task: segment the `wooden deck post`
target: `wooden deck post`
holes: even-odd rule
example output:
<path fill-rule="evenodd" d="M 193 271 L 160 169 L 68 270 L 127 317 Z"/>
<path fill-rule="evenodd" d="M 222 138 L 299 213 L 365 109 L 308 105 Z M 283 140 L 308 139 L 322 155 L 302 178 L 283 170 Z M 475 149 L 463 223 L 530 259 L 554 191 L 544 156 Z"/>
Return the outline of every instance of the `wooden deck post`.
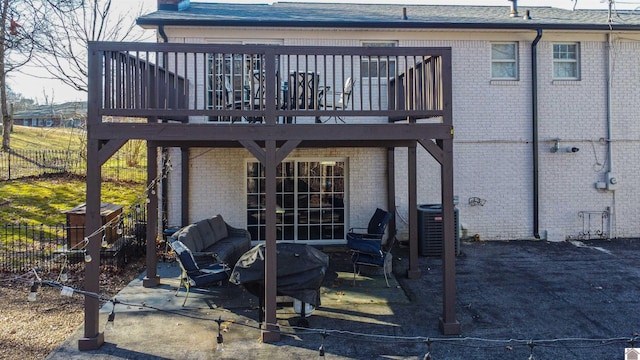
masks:
<path fill-rule="evenodd" d="M 461 326 L 457 319 L 455 310 L 456 302 L 455 255 L 455 227 L 453 193 L 453 154 L 452 149 L 453 140 L 442 140 L 443 154 L 443 161 L 441 169 L 442 204 L 444 237 L 443 266 L 443 313 L 440 322 L 440 329 L 443 334 L 448 335 L 456 335 L 461 333 Z"/>
<path fill-rule="evenodd" d="M 143 281 L 143 285 L 145 288 L 158 286 L 161 280 L 157 274 L 157 252 L 156 245 L 158 217 L 158 187 L 160 183 L 158 176 L 158 164 L 157 160 L 158 148 L 151 142 L 147 142 L 147 184 L 148 192 L 146 195 L 148 200 L 147 207 L 146 249 L 146 267 L 147 273 Z"/>
<path fill-rule="evenodd" d="M 276 309 L 277 287 L 277 265 L 276 242 L 276 169 L 277 165 L 276 154 L 276 144 L 275 140 L 265 141 L 265 154 L 266 220 L 265 269 L 265 292 L 264 296 L 265 318 L 264 316 L 265 325 L 262 332 L 262 342 L 276 342 L 280 340 L 280 334 L 277 327 Z"/>
<path fill-rule="evenodd" d="M 91 261 L 85 263 L 85 279 L 84 290 L 90 292 L 98 294 L 99 290 L 100 258 L 100 253 L 102 232 L 95 233 L 101 226 L 100 208 L 101 202 L 101 165 L 99 159 L 99 148 L 100 144 L 97 139 L 88 139 L 87 144 L 87 165 L 86 198 L 85 237 L 89 239 L 85 249 L 91 257 Z M 98 299 L 91 296 L 85 295 L 84 306 L 85 315 L 84 330 L 84 336 L 78 340 L 78 347 L 80 351 L 94 350 L 99 348 L 104 342 L 104 333 L 99 331 L 99 310 L 100 304 Z"/>
<path fill-rule="evenodd" d="M 409 225 L 409 268 L 406 276 L 411 279 L 415 279 L 421 277 L 421 272 L 419 268 L 418 255 L 418 237 L 417 204 L 417 164 L 416 145 L 408 147 L 408 183 L 409 199 L 408 203 Z"/>

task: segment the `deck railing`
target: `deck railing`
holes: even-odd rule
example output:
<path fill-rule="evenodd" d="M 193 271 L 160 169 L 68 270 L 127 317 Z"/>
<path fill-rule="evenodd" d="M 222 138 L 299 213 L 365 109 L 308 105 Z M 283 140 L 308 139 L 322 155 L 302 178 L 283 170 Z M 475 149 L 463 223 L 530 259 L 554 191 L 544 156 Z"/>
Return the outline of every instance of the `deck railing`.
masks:
<path fill-rule="evenodd" d="M 101 95 L 99 110 L 102 116 L 151 117 L 187 122 L 210 123 L 246 122 L 251 123 L 314 123 L 330 121 L 355 123 L 386 122 L 390 120 L 423 119 L 442 121 L 450 90 L 443 87 L 450 85 L 450 48 L 370 47 L 328 47 L 216 44 L 104 43 L 90 43 L 90 67 L 97 82 L 91 87 Z"/>

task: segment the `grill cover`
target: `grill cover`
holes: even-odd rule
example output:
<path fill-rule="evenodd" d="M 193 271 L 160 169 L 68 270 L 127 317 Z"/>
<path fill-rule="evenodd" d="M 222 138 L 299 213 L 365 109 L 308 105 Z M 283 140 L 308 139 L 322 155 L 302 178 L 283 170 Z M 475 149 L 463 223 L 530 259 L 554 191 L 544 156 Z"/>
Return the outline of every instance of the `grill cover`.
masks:
<path fill-rule="evenodd" d="M 277 257 L 277 289 L 278 295 L 289 296 L 316 307 L 320 307 L 320 288 L 327 270 L 329 261 L 328 255 L 309 245 L 289 243 L 278 243 L 276 247 Z M 244 286 L 249 292 L 258 297 L 264 297 L 264 265 L 266 249 L 264 243 L 254 247 L 242 255 L 235 265 L 229 281 L 235 284 Z"/>

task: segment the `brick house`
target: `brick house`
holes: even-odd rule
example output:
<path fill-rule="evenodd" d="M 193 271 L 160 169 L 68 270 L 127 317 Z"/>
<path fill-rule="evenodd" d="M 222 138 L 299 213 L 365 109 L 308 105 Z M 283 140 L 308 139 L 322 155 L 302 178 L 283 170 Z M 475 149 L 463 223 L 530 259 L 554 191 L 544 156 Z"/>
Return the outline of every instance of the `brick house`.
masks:
<path fill-rule="evenodd" d="M 219 42 L 239 44 L 275 44 L 289 46 L 438 46 L 451 47 L 453 59 L 453 99 L 455 166 L 454 187 L 463 235 L 495 240 L 543 238 L 551 240 L 592 237 L 639 237 L 640 231 L 635 221 L 639 214 L 637 195 L 640 185 L 636 175 L 640 162 L 635 159 L 639 144 L 640 127 L 634 125 L 633 116 L 636 112 L 635 70 L 638 66 L 638 43 L 639 17 L 630 12 L 620 12 L 609 23 L 607 11 L 509 7 L 506 0 L 504 7 L 470 6 L 427 6 L 279 3 L 271 5 L 193 4 L 182 2 L 184 10 L 163 10 L 141 17 L 138 21 L 144 28 L 157 28 L 160 42 Z M 350 186 L 344 190 L 348 205 L 347 225 L 365 223 L 370 208 L 385 205 L 369 194 L 384 194 L 384 184 L 375 183 L 376 177 L 358 174 L 363 164 L 382 164 L 383 152 L 352 150 L 315 152 L 312 157 L 320 161 L 349 162 L 345 175 Z M 201 190 L 222 192 L 230 203 L 247 203 L 244 186 L 225 186 L 209 190 L 206 179 L 235 183 L 244 176 L 235 164 L 245 161 L 244 154 L 206 152 L 202 161 L 216 163 L 215 167 L 198 167 Z M 418 204 L 440 203 L 439 170 L 437 163 L 429 162 L 427 151 L 419 149 Z M 202 198 L 191 203 L 190 221 L 207 216 L 213 211 L 223 212 L 236 223 L 249 225 L 244 207 L 230 209 L 223 203 L 211 206 Z M 406 239 L 407 202 L 398 197 L 397 204 L 399 236 Z M 178 192 L 169 192 L 168 224 L 179 224 L 177 205 Z M 397 153 L 399 174 L 405 172 L 404 155 Z M 302 151 L 289 156 L 308 159 L 310 155 Z M 356 84 L 365 82 L 367 74 L 360 73 Z M 397 192 L 405 191 L 404 182 L 399 182 Z M 326 6 L 331 7 L 331 16 L 326 15 Z M 339 242 L 343 237 L 330 238 Z"/>
<path fill-rule="evenodd" d="M 187 0 L 158 0 L 158 11 L 139 17 L 138 25 L 157 30 L 158 44 L 91 44 L 90 77 L 99 79 L 89 91 L 89 157 L 102 161 L 128 137 L 148 140 L 150 164 L 162 155 L 159 167 L 149 169 L 150 186 L 159 188 L 150 196 L 148 233 L 152 240 L 160 227 L 153 218 L 162 218 L 164 226 L 183 225 L 220 213 L 232 224 L 249 229 L 253 239 L 274 247 L 277 239 L 313 244 L 341 244 L 347 228 L 364 225 L 376 207 L 391 209 L 396 215 L 390 230 L 410 244 L 410 278 L 418 278 L 418 204 L 442 204 L 444 235 L 444 275 L 442 331 L 448 335 L 461 332 L 455 316 L 454 198 L 463 235 L 491 239 L 564 239 L 591 237 L 637 237 L 640 231 L 636 226 L 639 181 L 634 178 L 640 164 L 634 155 L 640 144 L 640 127 L 631 125 L 638 106 L 634 84 L 637 78 L 640 17 L 631 12 L 573 11 L 544 7 L 518 8 L 515 0 L 508 7 L 278 3 L 272 5 L 193 3 Z M 87 183 L 87 231 L 98 228 L 96 217 L 99 200 L 99 167 L 90 166 Z M 91 348 L 102 343 L 94 316 L 87 316 L 81 347 Z M 101 124 L 100 116 L 146 116 L 149 125 Z M 275 285 L 266 286 L 266 322 L 275 322 Z M 153 243 L 149 245 L 146 286 L 157 286 Z M 154 182 L 169 160 L 172 171 L 158 183 Z M 266 328 L 264 341 L 277 338 Z M 88 265 L 89 278 L 99 272 Z"/>

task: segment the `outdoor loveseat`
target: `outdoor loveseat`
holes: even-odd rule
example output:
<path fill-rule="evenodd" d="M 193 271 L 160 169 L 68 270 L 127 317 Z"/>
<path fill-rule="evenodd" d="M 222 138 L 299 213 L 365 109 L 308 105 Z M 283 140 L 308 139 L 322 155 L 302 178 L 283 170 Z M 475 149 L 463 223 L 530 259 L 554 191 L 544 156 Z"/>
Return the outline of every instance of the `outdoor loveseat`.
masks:
<path fill-rule="evenodd" d="M 240 257 L 249 250 L 251 243 L 251 237 L 247 230 L 232 227 L 225 222 L 221 215 L 217 215 L 211 218 L 205 219 L 189 225 L 182 228 L 172 235 L 170 241 L 179 241 L 185 245 L 191 252 L 194 258 L 199 265 L 206 265 L 217 262 L 226 264 L 232 268 Z"/>

